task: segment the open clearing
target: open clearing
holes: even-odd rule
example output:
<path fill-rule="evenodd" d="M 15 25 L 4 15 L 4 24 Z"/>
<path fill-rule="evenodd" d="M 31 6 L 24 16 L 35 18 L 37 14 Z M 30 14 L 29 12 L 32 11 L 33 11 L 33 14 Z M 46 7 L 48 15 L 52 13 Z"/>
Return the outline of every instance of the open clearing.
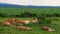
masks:
<path fill-rule="evenodd" d="M 10 26 L 3 27 L 2 24 L 0 24 L 0 34 L 60 34 L 60 17 L 52 17 L 52 18 L 47 18 L 47 19 L 51 19 L 52 20 L 52 24 L 49 25 L 51 28 L 54 28 L 56 31 L 55 32 L 48 32 L 49 31 L 41 30 L 39 26 L 36 25 L 30 24 L 29 25 L 26 25 L 28 27 L 34 28 L 31 31 L 26 31 L 26 30 L 19 30 L 19 29 L 14 29 L 14 28 L 12 28 Z M 9 16 L 10 14 L 19 14 L 25 10 L 26 10 L 32 13 L 37 13 L 37 14 L 46 13 L 47 14 L 57 13 L 60 14 L 60 8 L 0 8 L 0 12 L 8 14 Z M 2 21 L 8 19 L 8 18 L 2 18 L 0 17 L 0 21 Z M 23 18 L 23 19 L 28 19 L 28 18 Z M 53 20 L 53 19 L 58 19 L 58 20 Z M 19 18 L 19 19 L 22 19 L 22 18 Z M 30 18 L 29 18 L 30 19 Z M 34 27 L 33 27 L 34 26 Z"/>

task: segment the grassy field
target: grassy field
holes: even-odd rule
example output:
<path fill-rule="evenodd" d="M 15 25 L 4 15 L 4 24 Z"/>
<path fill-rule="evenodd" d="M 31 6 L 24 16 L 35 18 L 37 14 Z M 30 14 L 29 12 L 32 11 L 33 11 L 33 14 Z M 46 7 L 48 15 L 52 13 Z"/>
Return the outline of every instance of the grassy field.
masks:
<path fill-rule="evenodd" d="M 5 13 L 9 15 L 10 14 L 20 14 L 21 12 L 28 11 L 31 13 L 35 13 L 39 14 L 44 13 L 49 14 L 56 13 L 60 14 L 60 8 L 0 8 L 0 12 Z"/>
<path fill-rule="evenodd" d="M 5 27 L 1 26 L 1 23 L 0 26 L 0 34 L 60 34 L 60 19 L 59 17 L 58 21 L 53 20 L 52 19 L 56 19 L 54 18 L 48 18 L 46 19 L 51 19 L 52 20 L 52 21 L 53 23 L 49 25 L 50 27 L 55 29 L 57 31 L 53 32 L 49 32 L 44 30 L 41 30 L 39 26 L 31 24 L 27 25 L 25 26 L 27 27 L 29 27 L 34 28 L 30 31 L 22 30 L 11 28 L 13 27 L 7 26 Z M 0 22 L 1 21 L 8 19 L 9 18 L 0 18 Z M 24 18 L 19 18 L 22 19 Z M 26 19 L 25 17 L 24 19 Z M 30 18 L 29 17 L 29 19 L 30 19 Z"/>
<path fill-rule="evenodd" d="M 33 28 L 31 31 L 22 30 L 11 28 L 13 27 L 8 26 L 4 27 L 0 24 L 0 34 L 60 34 L 60 17 L 51 17 L 53 18 L 48 18 L 46 19 L 51 19 L 52 21 L 52 24 L 49 25 L 50 27 L 55 29 L 57 31 L 53 32 L 49 32 L 44 30 L 41 30 L 39 26 L 35 25 L 31 25 L 30 23 L 30 25 L 26 25 L 26 27 L 30 27 Z M 26 10 L 32 13 L 37 13 L 38 14 L 45 13 L 50 14 L 55 13 L 59 13 L 60 15 L 60 8 L 8 8 L 10 9 L 6 8 L 0 8 L 0 12 L 8 14 L 8 15 L 13 14 L 19 14 L 25 10 Z M 1 21 L 8 19 L 9 18 L 0 18 L 0 22 Z M 18 18 L 21 19 L 28 19 L 26 18 Z M 54 19 L 59 19 L 57 20 L 53 20 Z M 29 19 L 30 19 L 30 18 L 29 17 Z M 33 27 L 33 26 L 34 26 L 35 27 Z"/>

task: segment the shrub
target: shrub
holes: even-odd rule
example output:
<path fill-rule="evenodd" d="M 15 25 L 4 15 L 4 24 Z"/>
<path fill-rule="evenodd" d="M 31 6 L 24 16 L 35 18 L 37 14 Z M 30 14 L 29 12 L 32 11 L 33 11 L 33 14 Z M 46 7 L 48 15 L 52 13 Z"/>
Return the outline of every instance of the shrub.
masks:
<path fill-rule="evenodd" d="M 7 17 L 7 14 L 3 13 L 0 12 L 0 17 Z"/>
<path fill-rule="evenodd" d="M 26 11 L 22 12 L 24 13 L 21 13 L 20 17 L 36 17 L 38 15 L 34 13 L 35 14 L 31 13 L 30 13 Z"/>
<path fill-rule="evenodd" d="M 47 20 L 46 17 L 41 16 L 37 17 L 38 19 L 39 25 L 42 24 L 47 24 L 45 25 L 50 24 L 52 23 L 51 20 Z"/>

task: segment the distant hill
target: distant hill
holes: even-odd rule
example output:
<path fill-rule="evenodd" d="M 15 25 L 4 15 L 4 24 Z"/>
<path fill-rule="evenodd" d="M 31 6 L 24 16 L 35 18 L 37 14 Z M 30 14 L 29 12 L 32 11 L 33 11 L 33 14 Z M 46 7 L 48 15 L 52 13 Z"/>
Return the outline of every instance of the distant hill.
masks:
<path fill-rule="evenodd" d="M 37 6 L 29 5 L 25 6 L 23 5 L 19 5 L 7 4 L 0 4 L 0 8 L 60 8 L 60 6 Z"/>
<path fill-rule="evenodd" d="M 20 8 L 22 6 L 10 4 L 0 4 L 0 8 Z"/>

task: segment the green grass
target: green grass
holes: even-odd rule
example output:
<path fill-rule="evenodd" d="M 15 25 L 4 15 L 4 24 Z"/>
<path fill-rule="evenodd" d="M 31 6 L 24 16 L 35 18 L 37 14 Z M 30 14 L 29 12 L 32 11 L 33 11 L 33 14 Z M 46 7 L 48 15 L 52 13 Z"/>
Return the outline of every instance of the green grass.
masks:
<path fill-rule="evenodd" d="M 49 25 L 50 27 L 55 29 L 57 31 L 55 32 L 50 32 L 43 30 L 41 30 L 39 26 L 31 24 L 27 25 L 25 26 L 27 27 L 29 27 L 34 28 L 30 31 L 22 30 L 11 28 L 13 27 L 7 26 L 5 27 L 1 26 L 1 23 L 0 26 L 0 34 L 3 34 L 1 33 L 6 34 L 60 34 L 60 21 L 56 21 L 52 20 L 53 23 Z M 0 18 L 0 22 L 1 21 L 8 19 L 9 18 Z M 26 18 L 18 18 L 21 19 L 28 19 Z M 48 19 L 52 19 L 54 18 L 50 18 Z M 29 19 L 30 19 L 30 18 L 29 17 Z M 60 19 L 60 18 L 59 17 L 59 19 Z"/>
<path fill-rule="evenodd" d="M 34 28 L 30 31 L 22 30 L 12 28 L 9 26 L 3 27 L 0 23 L 0 34 L 60 34 L 60 17 L 55 17 L 57 18 L 52 17 L 54 18 L 47 18 L 52 20 L 52 22 L 53 23 L 49 25 L 50 27 L 56 29 L 56 32 L 50 32 L 43 30 L 41 30 L 39 26 L 35 25 L 31 25 L 30 23 L 29 27 L 27 24 L 26 26 L 28 27 Z M 43 13 L 50 14 L 56 13 L 60 14 L 60 8 L 0 8 L 0 12 L 8 14 L 8 15 L 13 14 L 18 14 L 18 15 L 24 11 L 25 11 L 25 10 L 30 12 L 31 13 L 35 13 L 39 14 Z M 1 18 L 0 16 L 0 21 L 2 21 L 10 18 Z M 17 18 L 20 19 L 28 19 L 28 18 Z M 56 18 L 59 20 L 54 20 L 52 19 L 57 19 Z M 32 18 L 29 18 L 29 20 L 30 19 Z M 33 26 L 34 26 L 35 27 L 33 27 Z"/>
<path fill-rule="evenodd" d="M 12 14 L 19 14 L 23 12 L 23 11 L 27 11 L 31 13 L 35 13 L 39 14 L 43 13 L 50 14 L 55 13 L 59 13 L 60 15 L 60 8 L 0 8 L 0 12 L 5 13 L 9 15 Z"/>

